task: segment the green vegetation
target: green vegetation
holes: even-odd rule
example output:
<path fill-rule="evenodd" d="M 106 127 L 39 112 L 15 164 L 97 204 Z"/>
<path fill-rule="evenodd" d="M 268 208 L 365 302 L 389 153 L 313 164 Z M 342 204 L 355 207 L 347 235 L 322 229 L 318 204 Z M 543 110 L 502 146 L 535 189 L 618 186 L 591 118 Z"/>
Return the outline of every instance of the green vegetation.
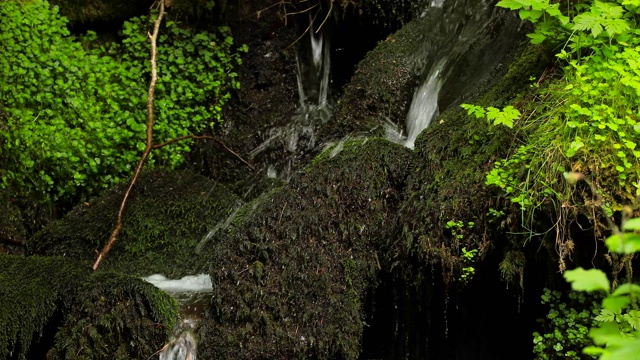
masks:
<path fill-rule="evenodd" d="M 150 46 L 146 35 L 153 18 L 145 17 L 135 18 L 126 23 L 122 31 L 124 38 L 121 44 L 100 45 L 92 32 L 78 40 L 70 35 L 65 18 L 60 16 L 57 8 L 42 0 L 24 2 L 8 1 L 0 2 L 0 52 L 0 106 L 6 114 L 0 121 L 0 189 L 9 189 L 19 196 L 31 195 L 43 200 L 49 199 L 67 201 L 91 195 L 118 182 L 130 175 L 145 146 L 147 91 L 150 70 L 148 64 Z M 160 143 L 181 136 L 200 131 L 221 121 L 221 108 L 229 97 L 229 90 L 239 86 L 231 69 L 240 62 L 227 28 L 221 28 L 219 35 L 207 33 L 194 34 L 170 21 L 162 25 L 158 51 L 159 78 L 155 98 L 156 121 L 153 134 Z M 189 151 L 189 142 L 181 142 L 155 151 L 150 160 L 151 164 L 175 167 L 182 162 L 184 152 Z"/>
<path fill-rule="evenodd" d="M 559 67 L 550 71 L 533 86 L 534 90 L 526 103 L 503 108 L 463 105 L 469 114 L 516 130 L 520 144 L 509 156 L 496 162 L 486 177 L 486 184 L 500 189 L 522 213 L 522 223 L 532 235 L 536 235 L 536 225 L 542 213 L 553 214 L 550 219 L 556 233 L 554 246 L 558 254 L 560 271 L 566 270 L 565 259 L 573 252 L 574 244 L 568 229 L 580 214 L 594 223 L 594 236 L 602 239 L 610 230 L 615 233 L 605 240 L 615 269 L 613 276 L 624 267 L 629 278 L 627 283 L 616 288 L 617 278 L 611 283 L 603 271 L 595 269 L 566 271 L 565 277 L 579 291 L 600 291 L 608 295 L 600 305 L 589 306 L 581 295 L 570 295 L 573 305 L 564 304 L 557 293 L 546 292 L 542 300 L 552 308 L 547 317 L 549 323 L 544 334 L 534 333 L 534 351 L 539 358 L 583 358 L 582 348 L 586 346 L 585 354 L 602 359 L 635 359 L 640 348 L 638 300 L 640 286 L 631 283 L 631 255 L 640 251 L 639 218 L 626 220 L 633 212 L 626 206 L 640 196 L 640 72 L 640 0 L 554 2 L 547 0 L 502 0 L 497 6 L 519 11 L 520 18 L 534 22 L 535 30 L 529 36 L 533 44 L 545 44 L 556 50 Z M 563 175 L 571 181 L 590 177 L 589 186 L 564 181 Z M 614 217 L 622 218 L 622 226 L 626 232 L 620 231 L 610 219 Z M 596 346 L 589 346 L 588 333 Z"/>
<path fill-rule="evenodd" d="M 544 319 L 538 319 L 543 331 L 533 333 L 534 346 L 533 351 L 537 359 L 565 359 L 578 360 L 583 359 L 582 349 L 594 343 L 588 338 L 589 328 L 596 325 L 596 317 L 599 313 L 599 305 L 593 297 L 583 293 L 575 292 L 568 293 L 568 300 L 558 291 L 545 290 L 542 298 L 542 304 L 549 307 L 549 311 Z"/>
<path fill-rule="evenodd" d="M 105 272 L 92 272 L 88 264 L 75 262 L 59 257 L 28 257 L 0 255 L 0 334 L 0 358 L 22 359 L 48 359 L 146 359 L 160 348 L 167 339 L 178 316 L 178 306 L 173 298 L 148 283 L 136 278 Z"/>
<path fill-rule="evenodd" d="M 596 233 L 607 230 L 600 217 L 594 216 L 594 208 L 603 207 L 609 216 L 618 211 L 640 194 L 640 123 L 638 117 L 640 106 L 640 31 L 638 27 L 640 2 L 634 0 L 552 3 L 547 0 L 503 0 L 496 5 L 519 11 L 520 17 L 535 23 L 535 31 L 529 35 L 534 43 L 545 42 L 558 49 L 557 59 L 563 66 L 559 75 L 551 74 L 550 80 L 535 85 L 536 90 L 522 114 L 512 107 L 505 107 L 503 111 L 493 108 L 485 109 L 477 106 L 465 105 L 469 113 L 478 116 L 486 116 L 495 123 L 517 128 L 521 145 L 507 157 L 496 162 L 486 178 L 486 185 L 499 187 L 513 203 L 518 204 L 523 214 L 523 224 L 533 235 L 535 231 L 535 213 L 543 208 L 546 213 L 553 213 L 552 220 L 558 228 L 556 241 L 560 250 L 560 270 L 567 268 L 563 260 L 573 251 L 564 230 L 577 214 L 583 214 L 596 224 Z M 593 176 L 595 194 L 579 187 L 577 191 L 563 181 L 562 174 L 568 171 L 578 171 Z"/>
<path fill-rule="evenodd" d="M 640 309 L 640 285 L 631 282 L 631 265 L 632 257 L 628 257 L 625 264 L 628 276 L 627 282 L 617 287 L 611 283 L 604 272 L 598 269 L 585 270 L 581 268 L 565 272 L 565 279 L 571 283 L 573 289 L 579 291 L 593 292 L 597 291 L 607 295 L 602 301 L 602 311 L 595 319 L 600 325 L 591 328 L 589 335 L 593 340 L 596 346 L 589 346 L 584 349 L 584 354 L 597 355 L 602 360 L 629 360 L 636 359 L 640 349 Z M 640 217 L 630 219 L 623 219 L 621 229 L 618 229 L 614 224 L 614 234 L 608 237 L 605 243 L 610 252 L 628 256 L 640 252 Z"/>

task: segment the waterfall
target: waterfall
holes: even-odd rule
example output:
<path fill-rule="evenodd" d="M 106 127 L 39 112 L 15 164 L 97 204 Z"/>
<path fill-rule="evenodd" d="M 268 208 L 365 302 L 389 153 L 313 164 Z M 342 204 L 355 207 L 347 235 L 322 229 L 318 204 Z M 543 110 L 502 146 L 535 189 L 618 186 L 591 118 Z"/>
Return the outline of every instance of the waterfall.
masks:
<path fill-rule="evenodd" d="M 433 118 L 438 115 L 438 95 L 443 83 L 445 80 L 442 74 L 446 63 L 446 59 L 442 59 L 432 68 L 430 73 L 422 85 L 415 91 L 409 112 L 406 117 L 407 137 L 403 145 L 413 150 L 416 138 L 424 129 L 428 127 Z"/>
<path fill-rule="evenodd" d="M 197 332 L 201 317 L 206 306 L 208 306 L 211 297 L 212 287 L 211 280 L 207 274 L 187 276 L 177 280 L 168 279 L 162 275 L 156 274 L 143 279 L 173 296 L 180 306 L 180 315 L 182 319 L 174 328 L 174 335 L 159 353 L 159 360 L 197 360 Z"/>
<path fill-rule="evenodd" d="M 318 146 L 316 134 L 317 128 L 329 121 L 332 113 L 332 107 L 329 100 L 330 72 L 331 61 L 330 56 L 330 41 L 324 28 L 315 29 L 313 17 L 309 16 L 309 24 L 304 37 L 298 48 L 296 56 L 296 77 L 299 100 L 299 106 L 287 125 L 270 129 L 264 141 L 249 153 L 249 160 L 259 155 L 271 152 L 275 154 L 265 168 L 267 177 L 288 180 L 299 161 L 301 156 L 313 150 Z M 328 22 L 323 27 L 329 27 Z"/>
<path fill-rule="evenodd" d="M 400 130 L 395 124 L 385 124 L 388 139 L 402 144 L 413 150 L 417 136 L 429 126 L 431 122 L 439 113 L 438 101 L 441 90 L 448 80 L 452 70 L 477 40 L 486 35 L 488 26 L 494 17 L 493 7 L 488 0 L 461 0 L 456 1 L 432 0 L 419 19 L 422 30 L 421 40 L 410 63 L 417 77 L 425 80 L 415 89 L 412 101 L 405 119 L 405 131 Z"/>
<path fill-rule="evenodd" d="M 297 70 L 296 75 L 301 109 L 305 112 L 313 111 L 319 108 L 327 105 L 330 69 L 330 45 L 328 39 L 324 37 L 324 32 L 320 29 L 316 31 L 313 25 L 313 19 L 309 16 L 310 25 L 308 29 L 310 42 L 310 46 L 308 50 L 301 49 L 296 57 Z"/>

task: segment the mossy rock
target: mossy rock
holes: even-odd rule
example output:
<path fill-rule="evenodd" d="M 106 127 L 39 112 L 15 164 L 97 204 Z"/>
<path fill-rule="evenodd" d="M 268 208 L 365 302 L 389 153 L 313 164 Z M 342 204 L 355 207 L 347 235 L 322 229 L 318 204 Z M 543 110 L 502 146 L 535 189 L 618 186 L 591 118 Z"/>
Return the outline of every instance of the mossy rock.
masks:
<path fill-rule="evenodd" d="M 81 23 L 98 22 L 124 21 L 135 16 L 146 15 L 153 2 L 152 0 L 105 0 L 101 1 L 83 0 L 49 0 L 50 4 L 58 6 L 61 14 L 68 18 L 71 24 Z"/>
<path fill-rule="evenodd" d="M 178 315 L 178 309 L 176 301 L 150 284 L 139 279 L 111 273 L 93 272 L 88 264 L 82 264 L 58 257 L 23 257 L 8 255 L 0 255 L 0 354 L 0 358 L 25 359 L 45 358 L 54 359 L 70 358 L 79 359 L 146 359 L 163 346 Z"/>
<path fill-rule="evenodd" d="M 392 240 L 397 208 L 404 183 L 410 153 L 407 149 L 382 139 L 348 141 L 326 150 L 286 187 L 247 205 L 230 233 L 213 243 L 210 275 L 214 284 L 213 301 L 203 325 L 203 341 L 199 350 L 204 359 L 358 359 L 363 328 L 363 303 L 366 292 L 375 286 L 377 272 L 388 263 L 386 250 Z"/>
<path fill-rule="evenodd" d="M 26 229 L 24 229 L 22 212 L 19 208 L 13 201 L 8 191 L 0 191 L 0 253 L 22 252 L 24 244 L 26 240 Z"/>
<path fill-rule="evenodd" d="M 460 3 L 447 3 L 441 8 L 433 8 L 410 22 L 378 44 L 357 66 L 355 73 L 338 102 L 333 121 L 323 132 L 322 136 L 339 137 L 349 134 L 382 135 L 387 124 L 403 128 L 415 91 L 430 75 L 432 69 L 442 65 L 439 76 L 444 80 L 438 103 L 442 111 L 476 88 L 494 73 L 496 68 L 510 61 L 511 48 L 516 47 L 523 35 L 520 30 L 521 21 L 507 11 L 497 10 L 487 4 L 471 0 Z M 474 41 L 459 42 L 458 38 L 469 38 Z"/>
<path fill-rule="evenodd" d="M 206 268 L 207 234 L 225 221 L 232 212 L 243 203 L 224 187 L 202 176 L 184 171 L 155 170 L 142 175 L 131 195 L 123 219 L 123 227 L 116 243 L 102 264 L 101 268 L 139 276 L 146 276 L 156 273 L 161 273 L 169 277 L 176 277 L 203 272 Z M 104 246 L 113 228 L 118 210 L 127 184 L 123 183 L 91 201 L 79 205 L 61 220 L 46 227 L 32 238 L 28 244 L 29 251 L 36 254 L 63 256 L 77 260 L 94 261 L 97 252 Z"/>
<path fill-rule="evenodd" d="M 519 211 L 498 195 L 497 190 L 485 185 L 486 175 L 496 161 L 503 158 L 514 146 L 515 132 L 505 126 L 491 126 L 486 120 L 467 115 L 466 111 L 456 107 L 445 112 L 426 130 L 418 137 L 400 213 L 403 220 L 402 239 L 396 243 L 402 248 L 397 252 L 418 258 L 423 265 L 437 262 L 442 265 L 445 279 L 449 281 L 460 276 L 463 266 L 471 266 L 493 247 L 501 247 L 500 243 L 511 229 L 517 232 Z M 494 75 L 497 80 L 485 86 L 478 97 L 469 99 L 469 102 L 483 106 L 501 107 L 522 101 L 532 76 L 537 78 L 549 64 L 549 57 L 543 48 L 524 44 L 505 73 Z M 462 248 L 479 250 L 479 254 L 471 261 L 464 260 Z"/>
<path fill-rule="evenodd" d="M 334 137 L 341 137 L 350 133 L 383 134 L 381 125 L 386 118 L 391 121 L 404 118 L 408 110 L 414 89 L 420 82 L 420 75 L 415 72 L 411 60 L 422 39 L 420 21 L 414 20 L 378 44 L 357 66 L 354 74 L 338 102 L 332 123 L 322 131 Z"/>

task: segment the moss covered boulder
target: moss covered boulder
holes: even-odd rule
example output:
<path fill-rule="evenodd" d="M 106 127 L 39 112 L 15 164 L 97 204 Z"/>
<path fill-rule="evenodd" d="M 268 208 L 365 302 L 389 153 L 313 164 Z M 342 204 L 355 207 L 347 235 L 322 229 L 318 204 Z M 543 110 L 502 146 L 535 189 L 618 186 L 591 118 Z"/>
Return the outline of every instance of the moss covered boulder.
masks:
<path fill-rule="evenodd" d="M 442 87 L 438 103 L 442 111 L 490 77 L 497 67 L 502 66 L 511 59 L 511 49 L 516 47 L 522 36 L 519 19 L 505 11 L 497 11 L 489 4 L 473 0 L 459 2 L 447 2 L 441 7 L 433 7 L 426 10 L 417 18 L 409 22 L 399 30 L 382 41 L 358 64 L 355 72 L 338 103 L 332 124 L 323 130 L 323 136 L 342 136 L 353 133 L 366 134 L 383 134 L 385 125 L 403 128 L 416 89 L 428 79 L 436 68 Z"/>
<path fill-rule="evenodd" d="M 25 359 L 94 359 L 147 359 L 163 346 L 178 315 L 178 308 L 174 300 L 151 285 L 139 279 L 111 273 L 93 272 L 88 265 L 57 257 L 21 257 L 9 255 L 0 255 L 0 338 L 0 358 Z"/>
<path fill-rule="evenodd" d="M 205 255 L 209 232 L 225 222 L 228 217 L 242 202 L 224 187 L 202 176 L 182 171 L 157 170 L 143 175 L 131 195 L 124 215 L 122 231 L 117 241 L 101 267 L 132 275 L 147 276 L 158 272 L 170 277 L 178 277 L 205 271 Z M 28 244 L 30 252 L 43 255 L 56 255 L 78 260 L 93 261 L 97 252 L 104 246 L 115 223 L 115 219 L 127 184 L 121 184 L 101 196 L 79 205 L 64 218 L 46 227 L 32 238 Z"/>
<path fill-rule="evenodd" d="M 456 107 L 446 112 L 418 137 L 400 213 L 403 219 L 401 240 L 397 243 L 402 249 L 397 252 L 416 256 L 424 264 L 442 263 L 445 280 L 457 278 L 465 273 L 461 270 L 482 258 L 490 248 L 499 248 L 504 252 L 504 242 L 500 245 L 509 231 L 520 232 L 517 209 L 510 208 L 505 200 L 497 195 L 495 190 L 485 185 L 486 175 L 496 161 L 502 158 L 512 149 L 516 134 L 505 126 L 490 126 L 486 120 L 467 115 L 466 111 Z M 483 94 L 467 101 L 483 106 L 503 107 L 524 100 L 531 77 L 539 77 L 550 61 L 543 48 L 531 46 L 522 46 L 513 63 L 494 74 L 496 80 L 476 93 Z M 479 251 L 470 259 L 465 258 L 464 252 L 474 250 Z M 516 210 L 511 213 L 504 209 Z"/>
<path fill-rule="evenodd" d="M 200 350 L 204 359 L 358 359 L 363 329 L 363 301 L 368 290 L 375 286 L 376 273 L 387 263 L 387 249 L 392 238 L 396 214 L 409 160 L 409 150 L 380 138 L 339 144 L 325 151 L 302 173 L 287 186 L 250 204 L 228 235 L 213 242 L 210 274 L 214 287 L 212 305 L 203 324 L 203 339 Z"/>

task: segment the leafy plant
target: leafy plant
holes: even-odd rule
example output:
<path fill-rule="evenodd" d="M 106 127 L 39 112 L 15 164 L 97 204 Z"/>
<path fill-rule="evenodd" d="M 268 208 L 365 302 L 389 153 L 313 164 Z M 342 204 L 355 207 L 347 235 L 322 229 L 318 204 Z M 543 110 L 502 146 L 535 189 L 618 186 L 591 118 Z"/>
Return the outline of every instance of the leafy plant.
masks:
<path fill-rule="evenodd" d="M 123 43 L 100 46 L 95 41 L 96 35 L 90 33 L 79 41 L 67 31 L 67 20 L 44 0 L 25 2 L 0 2 L 0 52 L 0 106 L 7 117 L 0 124 L 0 189 L 10 188 L 19 196 L 38 194 L 40 198 L 67 201 L 93 194 L 128 177 L 145 147 L 146 90 L 149 78 L 148 61 L 149 46 L 146 35 L 151 21 L 148 17 L 135 18 L 125 24 Z M 241 62 L 226 28 L 221 28 L 220 36 L 208 33 L 193 34 L 176 23 L 166 23 L 158 49 L 158 61 L 161 71 L 156 94 L 157 112 L 155 138 L 163 141 L 202 130 L 221 121 L 221 108 L 229 97 L 229 90 L 239 86 L 232 68 Z M 184 152 L 189 151 L 189 143 L 185 142 L 159 150 L 150 158 L 152 164 L 176 167 L 182 162 Z"/>
<path fill-rule="evenodd" d="M 640 292 L 640 285 L 631 282 L 629 274 L 629 281 L 611 291 L 612 286 L 604 272 L 598 269 L 585 270 L 581 268 L 565 272 L 565 279 L 570 282 L 574 291 L 599 292 L 607 295 L 602 301 L 602 312 L 594 319 L 599 322 L 599 326 L 591 328 L 589 335 L 597 346 L 589 346 L 584 349 L 584 354 L 595 355 L 602 360 L 627 360 L 636 359 L 640 349 L 640 313 L 638 309 Z M 614 234 L 607 238 L 606 245 L 609 251 L 625 255 L 635 254 L 640 251 L 640 218 L 633 218 L 622 222 L 622 230 L 614 229 Z"/>
<path fill-rule="evenodd" d="M 538 320 L 544 332 L 533 332 L 533 338 L 534 346 L 533 350 L 536 359 L 568 359 L 577 360 L 582 359 L 581 353 L 583 348 L 594 343 L 587 337 L 590 327 L 596 325 L 595 317 L 599 314 L 600 306 L 593 297 L 579 292 L 569 292 L 568 299 L 559 292 L 545 289 L 541 299 L 542 304 L 548 306 L 549 310 L 544 319 Z"/>
<path fill-rule="evenodd" d="M 475 273 L 475 268 L 472 266 L 478 253 L 478 249 L 467 250 L 464 246 L 461 250 L 460 258 L 463 265 L 462 272 L 459 279 L 462 281 L 467 281 L 471 279 Z M 462 241 L 464 238 L 465 227 L 470 230 L 474 227 L 475 223 L 473 222 L 468 222 L 465 226 L 465 223 L 461 221 L 456 221 L 450 220 L 446 223 L 445 228 L 450 230 L 453 237 L 458 241 Z"/>
<path fill-rule="evenodd" d="M 539 81 L 528 98 L 531 102 L 522 104 L 519 109 L 507 106 L 503 110 L 466 104 L 461 106 L 474 116 L 488 119 L 492 124 L 513 127 L 516 146 L 507 158 L 496 161 L 486 177 L 486 184 L 501 189 L 504 195 L 522 211 L 521 223 L 531 234 L 535 233 L 535 214 L 542 208 L 545 214 L 553 214 L 551 221 L 557 224 L 556 248 L 560 251 L 560 271 L 565 269 L 564 259 L 571 251 L 572 247 L 562 232 L 577 213 L 585 215 L 596 224 L 597 233 L 605 228 L 601 220 L 592 216 L 594 207 L 603 206 L 610 216 L 640 194 L 640 118 L 640 41 L 639 16 L 640 2 L 636 0 L 561 2 L 546 0 L 502 0 L 497 6 L 519 11 L 520 18 L 534 22 L 535 30 L 529 35 L 533 43 L 545 43 L 558 49 L 557 59 L 563 70 L 554 76 L 548 76 L 546 82 Z M 579 171 L 586 174 L 598 174 L 594 181 L 594 194 L 578 193 L 563 181 L 562 174 L 568 171 Z M 590 200 L 599 195 L 600 201 Z"/>
<path fill-rule="evenodd" d="M 467 104 L 462 104 L 461 107 L 467 110 L 468 114 L 473 115 L 478 118 L 485 118 L 491 122 L 495 125 L 503 125 L 513 129 L 514 121 L 521 117 L 520 111 L 516 109 L 512 106 L 507 106 L 502 110 L 492 107 L 483 108 L 475 105 Z"/>

